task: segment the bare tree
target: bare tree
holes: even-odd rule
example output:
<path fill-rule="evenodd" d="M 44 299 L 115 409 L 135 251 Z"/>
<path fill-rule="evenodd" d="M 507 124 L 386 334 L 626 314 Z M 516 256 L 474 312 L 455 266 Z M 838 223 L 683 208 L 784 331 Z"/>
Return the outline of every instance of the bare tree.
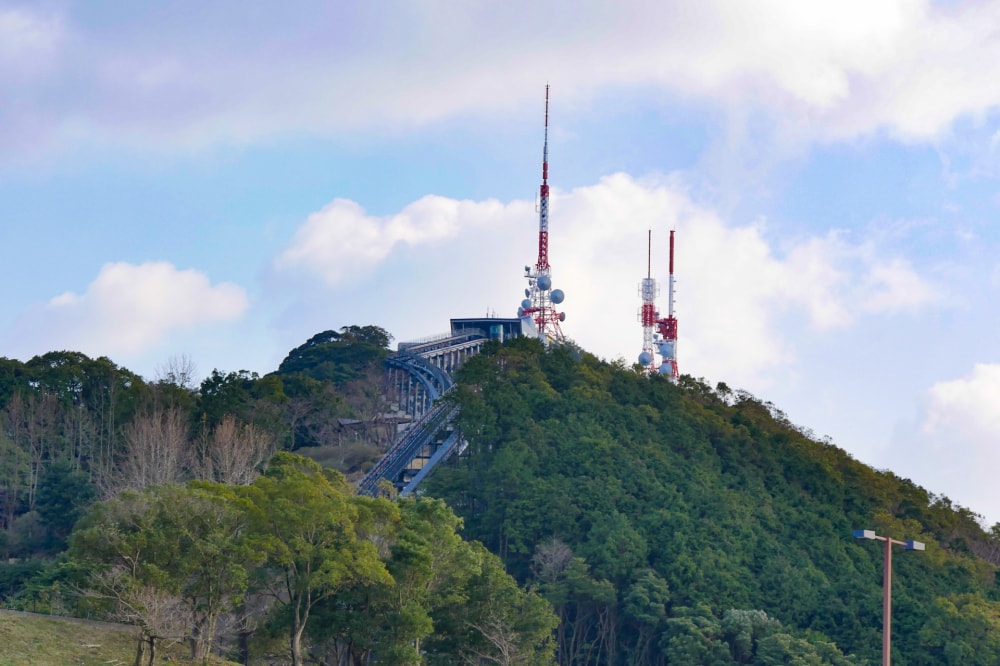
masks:
<path fill-rule="evenodd" d="M 24 498 L 30 511 L 34 508 L 35 496 L 40 478 L 48 461 L 53 458 L 55 445 L 60 438 L 61 433 L 58 429 L 60 417 L 58 401 L 52 394 L 29 394 L 26 399 L 16 392 L 10 400 L 4 410 L 8 431 L 15 445 L 23 451 L 28 463 Z"/>
<path fill-rule="evenodd" d="M 144 654 L 148 655 L 147 665 L 154 664 L 157 643 L 161 641 L 180 642 L 184 638 L 187 625 L 187 613 L 179 597 L 155 586 L 140 584 L 123 565 L 118 565 L 108 570 L 92 574 L 90 589 L 86 591 L 86 596 L 111 601 L 114 605 L 113 617 L 120 622 L 134 625 L 140 630 L 134 666 L 141 666 Z"/>
<path fill-rule="evenodd" d="M 544 584 L 554 584 L 568 567 L 573 559 L 573 553 L 569 546 L 557 537 L 552 537 L 549 541 L 539 544 L 532 559 L 531 568 L 537 579 Z"/>
<path fill-rule="evenodd" d="M 28 473 L 28 456 L 9 439 L 4 432 L 0 432 L 0 530 L 9 530 L 13 524 L 18 514 L 18 508 L 22 502 L 26 490 Z"/>
<path fill-rule="evenodd" d="M 181 409 L 172 408 L 167 410 L 157 409 L 137 416 L 124 430 L 124 450 L 116 468 L 114 487 L 104 489 L 110 496 L 126 488 L 141 490 L 147 487 L 181 480 L 186 467 L 189 448 L 185 415 Z"/>
<path fill-rule="evenodd" d="M 372 368 L 360 379 L 343 386 L 346 403 L 351 406 L 361 422 L 363 441 L 383 449 L 388 448 L 395 436 L 395 424 L 384 419 L 384 414 L 392 407 L 389 398 L 391 382 L 387 373 L 381 368 Z"/>
<path fill-rule="evenodd" d="M 199 477 L 231 485 L 249 485 L 256 479 L 264 462 L 268 460 L 275 451 L 275 444 L 272 436 L 254 424 L 240 424 L 234 416 L 228 414 L 213 431 L 212 435 L 203 445 L 196 471 Z"/>
<path fill-rule="evenodd" d="M 482 617 L 480 622 L 471 622 L 467 625 L 480 634 L 491 649 L 487 650 L 471 650 L 472 654 L 465 656 L 465 662 L 471 666 L 482 666 L 488 664 L 496 664 L 500 666 L 508 666 L 522 662 L 518 633 L 503 616 L 502 612 L 498 611 L 495 599 L 490 597 L 482 611 Z"/>
<path fill-rule="evenodd" d="M 191 358 L 185 354 L 180 356 L 172 356 L 164 363 L 155 367 L 155 381 L 167 383 L 189 390 L 195 390 L 196 367 Z"/>

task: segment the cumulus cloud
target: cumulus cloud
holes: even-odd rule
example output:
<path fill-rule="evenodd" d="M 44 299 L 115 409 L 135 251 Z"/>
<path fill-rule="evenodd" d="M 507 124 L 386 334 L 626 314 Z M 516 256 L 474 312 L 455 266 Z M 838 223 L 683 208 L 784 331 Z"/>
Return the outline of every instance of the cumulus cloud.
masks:
<path fill-rule="evenodd" d="M 118 262 L 104 265 L 95 279 L 83 293 L 66 292 L 28 313 L 16 324 L 11 346 L 24 349 L 25 356 L 58 349 L 80 350 L 87 354 L 116 356 L 138 354 L 161 342 L 167 336 L 217 322 L 232 321 L 241 317 L 248 307 L 248 297 L 241 287 L 230 283 L 211 284 L 207 276 L 198 270 L 179 270 L 168 262 L 150 262 L 139 265 Z"/>
<path fill-rule="evenodd" d="M 968 439 L 979 444 L 982 450 L 996 450 L 1000 437 L 1000 412 L 997 408 L 1000 403 L 1000 364 L 984 364 L 975 364 L 971 375 L 962 378 L 936 383 L 928 392 L 928 410 L 923 425 L 924 433 L 932 435 L 947 433 L 949 438 Z M 1000 450 L 997 450 L 995 462 L 1000 462 Z"/>
<path fill-rule="evenodd" d="M 455 236 L 467 226 L 480 227 L 487 224 L 501 224 L 512 216 L 512 209 L 492 200 L 481 202 L 459 201 L 429 194 L 408 206 L 397 214 L 381 217 L 367 215 L 361 206 L 351 200 L 337 199 L 309 217 L 297 231 L 291 245 L 276 258 L 273 266 L 280 272 L 305 272 L 319 277 L 331 286 L 352 278 L 363 277 L 373 267 L 388 257 L 398 245 L 415 246 L 435 243 Z M 513 214 L 518 213 L 523 206 L 514 206 Z"/>
<path fill-rule="evenodd" d="M 896 257 L 886 263 L 873 266 L 865 277 L 870 292 L 862 304 L 862 308 L 870 312 L 892 313 L 919 310 L 923 306 L 940 301 L 941 293 L 924 279 L 903 259 Z"/>
<path fill-rule="evenodd" d="M 523 75 L 544 63 L 545 76 L 557 84 L 566 105 L 586 104 L 593 97 L 626 88 L 664 91 L 734 112 L 763 111 L 786 136 L 830 141 L 884 130 L 909 140 L 937 137 L 958 118 L 983 114 L 1000 105 L 1000 90 L 993 83 L 1000 72 L 1000 7 L 994 3 L 938 6 L 927 0 L 900 0 L 803 3 L 769 0 L 747 3 L 713 0 L 697 3 L 642 0 L 605 5 L 515 0 L 503 3 L 397 3 L 391 10 L 356 8 L 348 14 L 332 5 L 299 3 L 276 14 L 231 12 L 203 7 L 196 26 L 137 11 L 124 24 L 94 20 L 101 8 L 78 8 L 71 42 L 55 41 L 61 21 L 13 11 L 0 16 L 0 37 L 14 35 L 9 48 L 43 50 L 59 43 L 59 69 L 39 71 L 20 90 L 26 112 L 47 120 L 34 129 L 37 138 L 71 136 L 172 146 L 255 140 L 283 132 L 344 132 L 361 127 L 405 127 L 467 112 L 502 113 L 538 99 L 538 80 Z"/>
<path fill-rule="evenodd" d="M 917 310 L 930 302 L 931 290 L 902 257 L 882 255 L 871 241 L 852 245 L 835 232 L 779 246 L 762 220 L 741 224 L 726 219 L 709 205 L 695 200 L 681 181 L 673 177 L 634 178 L 619 172 L 589 186 L 552 193 L 549 252 L 555 286 L 566 291 L 564 332 L 589 350 L 610 359 L 621 356 L 631 361 L 641 346 L 637 284 L 646 275 L 647 231 L 653 229 L 652 274 L 666 289 L 669 229 L 676 229 L 676 278 L 682 371 L 741 384 L 759 383 L 795 361 L 793 334 L 786 330 L 789 316 L 802 322 L 791 330 L 820 332 L 851 326 L 860 315 Z M 396 335 L 438 331 L 449 316 L 461 316 L 463 306 L 473 315 L 485 304 L 510 304 L 499 316 L 513 316 L 523 287 L 520 270 L 537 259 L 537 217 L 531 202 L 463 201 L 428 195 L 390 216 L 369 216 L 353 201 L 337 200 L 307 218 L 273 263 L 277 274 L 322 282 L 331 291 L 364 289 L 367 295 L 355 317 L 362 317 L 369 303 L 376 314 L 381 303 L 391 303 L 403 323 Z M 434 322 L 434 329 L 413 330 L 415 320 Z M 668 300 L 663 292 L 657 303 L 664 315 Z M 855 314 L 858 301 L 867 306 Z"/>
<path fill-rule="evenodd" d="M 894 438 L 892 453 L 893 468 L 911 476 L 921 484 L 984 516 L 989 524 L 1000 520 L 1000 500 L 996 493 L 995 471 L 1000 465 L 1000 414 L 996 411 L 1000 402 L 1000 363 L 977 363 L 966 376 L 936 382 L 924 392 L 919 420 L 911 430 L 906 428 Z"/>

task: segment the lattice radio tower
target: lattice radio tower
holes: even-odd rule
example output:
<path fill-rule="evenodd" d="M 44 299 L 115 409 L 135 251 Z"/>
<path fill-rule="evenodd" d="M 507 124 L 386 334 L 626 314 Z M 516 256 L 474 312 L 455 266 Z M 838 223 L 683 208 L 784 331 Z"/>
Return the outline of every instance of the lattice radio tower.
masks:
<path fill-rule="evenodd" d="M 660 374 L 666 375 L 676 382 L 679 377 L 677 358 L 677 332 L 678 326 L 674 308 L 675 283 L 674 278 L 674 230 L 670 230 L 669 256 L 668 295 L 668 317 L 656 321 L 660 338 L 659 343 L 659 352 L 663 358 L 659 370 Z"/>
<path fill-rule="evenodd" d="M 545 343 L 560 342 L 565 339 L 559 324 L 565 320 L 565 313 L 556 311 L 554 306 L 563 302 L 565 295 L 561 289 L 553 289 L 548 254 L 548 218 L 549 206 L 548 157 L 549 86 L 546 84 L 545 106 L 545 122 L 542 169 L 542 180 L 538 205 L 539 222 L 538 257 L 534 267 L 526 266 L 524 276 L 528 281 L 528 287 L 525 291 L 525 297 L 518 310 L 518 315 L 521 319 L 523 334 L 528 335 L 535 335 Z"/>
<path fill-rule="evenodd" d="M 638 358 L 638 363 L 651 373 L 657 372 L 676 381 L 679 376 L 676 353 L 677 349 L 677 321 L 674 311 L 674 230 L 670 231 L 670 250 L 668 288 L 668 316 L 661 319 L 655 305 L 655 299 L 659 292 L 656 280 L 651 277 L 651 229 L 648 233 L 647 260 L 647 277 L 640 282 L 639 291 L 642 302 L 638 317 L 643 329 L 643 346 Z M 655 362 L 656 351 L 663 357 L 658 368 Z"/>

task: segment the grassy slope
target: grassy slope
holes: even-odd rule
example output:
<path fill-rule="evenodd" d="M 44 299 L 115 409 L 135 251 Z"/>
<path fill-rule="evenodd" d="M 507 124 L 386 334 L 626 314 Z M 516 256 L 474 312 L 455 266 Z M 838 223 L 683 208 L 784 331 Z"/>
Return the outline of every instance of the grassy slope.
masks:
<path fill-rule="evenodd" d="M 128 626 L 58 617 L 44 616 L 0 610 L 0 666 L 23 666 L 28 663 L 34 666 L 124 666 L 133 664 L 136 647 L 135 628 Z M 188 660 L 186 645 L 175 645 L 159 648 L 156 663 L 184 664 L 201 663 Z M 232 663 L 213 659 L 213 664 Z"/>

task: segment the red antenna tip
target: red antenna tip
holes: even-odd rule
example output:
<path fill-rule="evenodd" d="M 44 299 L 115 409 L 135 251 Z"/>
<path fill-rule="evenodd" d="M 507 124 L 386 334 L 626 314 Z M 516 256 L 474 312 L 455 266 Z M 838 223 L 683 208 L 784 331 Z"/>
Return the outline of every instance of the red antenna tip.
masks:
<path fill-rule="evenodd" d="M 669 274 L 673 276 L 674 270 L 674 235 L 675 231 L 671 229 L 670 234 L 670 240 L 669 263 Z"/>
<path fill-rule="evenodd" d="M 549 84 L 546 84 L 545 112 L 545 127 L 548 128 L 549 106 Z"/>

